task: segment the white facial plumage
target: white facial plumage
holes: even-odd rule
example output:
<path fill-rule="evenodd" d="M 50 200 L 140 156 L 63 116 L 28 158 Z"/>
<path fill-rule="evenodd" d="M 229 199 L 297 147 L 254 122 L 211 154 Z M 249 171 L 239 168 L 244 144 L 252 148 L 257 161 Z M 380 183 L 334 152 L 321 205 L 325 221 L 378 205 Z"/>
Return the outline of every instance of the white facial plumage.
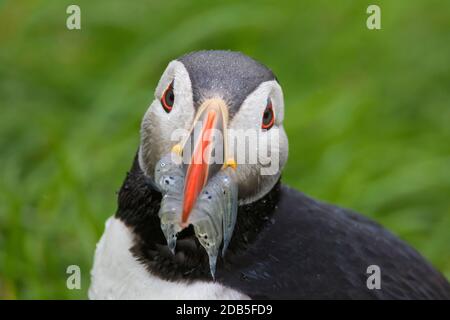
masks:
<path fill-rule="evenodd" d="M 288 156 L 288 140 L 283 126 L 284 110 L 283 91 L 276 80 L 263 81 L 253 92 L 249 93 L 234 116 L 228 121 L 228 128 L 235 131 L 252 129 L 257 131 L 260 144 L 246 144 L 247 154 L 258 154 L 258 146 L 268 142 L 277 135 L 278 142 L 272 146 L 268 164 L 263 164 L 259 161 L 251 164 L 239 163 L 236 170 L 239 190 L 239 204 L 245 204 L 253 202 L 264 196 L 277 183 Z M 196 110 L 193 99 L 193 90 L 189 74 L 182 62 L 176 60 L 169 63 L 160 80 L 155 91 L 155 98 L 145 114 L 141 126 L 141 140 L 138 159 L 141 168 L 148 177 L 153 178 L 155 165 L 179 141 L 172 141 L 174 131 L 178 129 L 190 130 L 196 114 Z M 274 127 L 270 130 L 262 130 L 261 121 L 268 99 L 272 101 L 275 119 Z M 175 97 L 172 111 L 168 114 L 164 109 L 160 100 L 165 91 L 172 82 Z M 266 166 L 276 168 L 273 174 L 261 175 L 261 169 Z M 237 151 L 230 150 L 232 155 Z M 219 94 L 216 98 L 222 98 Z M 233 138 L 228 136 L 229 141 Z"/>

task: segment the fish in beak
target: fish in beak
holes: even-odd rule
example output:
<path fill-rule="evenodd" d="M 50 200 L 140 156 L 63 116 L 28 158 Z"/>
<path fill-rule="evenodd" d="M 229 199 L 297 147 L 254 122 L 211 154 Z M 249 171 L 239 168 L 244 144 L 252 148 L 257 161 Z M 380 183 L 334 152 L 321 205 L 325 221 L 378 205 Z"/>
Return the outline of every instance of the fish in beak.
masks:
<path fill-rule="evenodd" d="M 214 279 L 218 253 L 222 244 L 222 255 L 224 255 L 231 238 L 236 220 L 238 199 L 238 190 L 235 172 L 236 165 L 234 160 L 228 160 L 227 147 L 226 141 L 228 116 L 226 104 L 220 99 L 208 99 L 199 108 L 189 135 L 182 143 L 174 146 L 171 152 L 163 157 L 157 164 L 155 168 L 154 183 L 163 195 L 159 214 L 162 230 L 166 238 L 169 249 L 174 253 L 178 233 L 190 225 L 194 227 L 195 235 L 208 254 L 211 274 Z"/>

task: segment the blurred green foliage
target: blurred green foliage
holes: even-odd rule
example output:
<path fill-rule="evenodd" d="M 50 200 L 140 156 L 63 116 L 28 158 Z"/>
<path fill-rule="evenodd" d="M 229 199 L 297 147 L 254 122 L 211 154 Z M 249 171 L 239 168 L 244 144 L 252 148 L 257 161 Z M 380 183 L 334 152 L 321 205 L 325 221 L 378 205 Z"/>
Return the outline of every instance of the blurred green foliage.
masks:
<path fill-rule="evenodd" d="M 0 298 L 86 298 L 93 253 L 106 219 L 115 212 L 117 192 L 138 147 L 140 121 L 152 99 L 154 87 L 168 62 L 186 52 L 202 49 L 228 49 L 242 51 L 272 68 L 284 89 L 286 104 L 286 127 L 290 141 L 290 156 L 283 178 L 285 182 L 317 198 L 357 210 L 381 223 L 415 247 L 450 278 L 450 104 L 450 2 L 405 0 L 393 1 L 183 1 L 31 1 L 0 1 Z M 372 32 L 366 28 L 366 7 L 374 2 L 382 8 L 382 30 Z M 67 5 L 79 4 L 82 12 L 82 31 L 68 31 L 65 26 Z M 66 289 L 66 267 L 72 264 L 80 265 L 82 272 L 82 291 Z"/>

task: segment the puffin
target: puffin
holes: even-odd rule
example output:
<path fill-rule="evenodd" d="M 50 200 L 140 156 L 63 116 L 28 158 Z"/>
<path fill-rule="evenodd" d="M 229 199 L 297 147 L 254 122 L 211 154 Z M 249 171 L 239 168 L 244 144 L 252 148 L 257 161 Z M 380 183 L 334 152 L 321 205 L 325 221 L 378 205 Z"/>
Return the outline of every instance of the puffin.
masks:
<path fill-rule="evenodd" d="M 375 222 L 354 211 L 316 200 L 282 183 L 281 174 L 288 157 L 288 139 L 283 127 L 284 103 L 282 88 L 273 72 L 267 67 L 242 53 L 223 50 L 205 50 L 186 54 L 170 62 L 160 78 L 152 101 L 141 122 L 139 146 L 119 193 L 117 212 L 106 221 L 104 232 L 96 247 L 88 295 L 90 299 L 377 299 L 450 299 L 450 285 L 443 275 L 414 249 Z M 247 143 L 239 143 L 244 133 Z"/>

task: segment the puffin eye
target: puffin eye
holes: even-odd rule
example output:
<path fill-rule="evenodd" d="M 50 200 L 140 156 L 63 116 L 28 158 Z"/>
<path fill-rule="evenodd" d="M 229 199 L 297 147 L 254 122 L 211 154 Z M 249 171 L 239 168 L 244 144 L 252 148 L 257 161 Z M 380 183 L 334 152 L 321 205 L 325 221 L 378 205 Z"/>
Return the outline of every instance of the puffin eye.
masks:
<path fill-rule="evenodd" d="M 167 113 L 170 113 L 172 109 L 174 102 L 175 96 L 173 90 L 173 81 L 167 88 L 164 92 L 161 98 L 161 103 L 164 109 Z"/>
<path fill-rule="evenodd" d="M 274 111 L 273 110 L 272 103 L 270 99 L 269 100 L 268 98 L 267 103 L 265 110 L 263 114 L 262 125 L 262 129 L 268 130 L 273 126 L 275 119 Z"/>

